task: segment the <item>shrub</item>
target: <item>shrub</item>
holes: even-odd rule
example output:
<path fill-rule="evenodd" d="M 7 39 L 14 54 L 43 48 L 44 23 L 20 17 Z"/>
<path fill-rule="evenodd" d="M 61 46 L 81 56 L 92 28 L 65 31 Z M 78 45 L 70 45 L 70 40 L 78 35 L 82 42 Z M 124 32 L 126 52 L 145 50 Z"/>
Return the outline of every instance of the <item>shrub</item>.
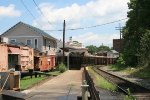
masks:
<path fill-rule="evenodd" d="M 66 71 L 66 66 L 62 63 L 58 65 L 59 71 L 62 73 Z"/>
<path fill-rule="evenodd" d="M 125 62 L 123 58 L 123 57 L 122 53 L 119 58 L 117 60 L 117 65 L 121 66 L 125 66 Z"/>
<path fill-rule="evenodd" d="M 124 100 L 136 100 L 131 94 L 129 87 L 127 90 L 128 91 L 128 95 L 125 96 Z"/>

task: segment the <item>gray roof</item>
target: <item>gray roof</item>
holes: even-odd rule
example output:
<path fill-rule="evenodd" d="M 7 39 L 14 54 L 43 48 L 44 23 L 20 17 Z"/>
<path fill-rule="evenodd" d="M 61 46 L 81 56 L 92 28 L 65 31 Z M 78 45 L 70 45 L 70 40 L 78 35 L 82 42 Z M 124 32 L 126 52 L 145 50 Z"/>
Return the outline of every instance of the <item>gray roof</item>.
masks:
<path fill-rule="evenodd" d="M 119 53 L 115 50 L 110 50 L 112 51 L 100 51 L 96 53 L 117 53 L 115 54 Z"/>
<path fill-rule="evenodd" d="M 111 50 L 111 52 L 115 53 L 119 53 L 115 50 Z"/>
<path fill-rule="evenodd" d="M 13 26 L 8 30 L 1 35 L 3 35 L 17 26 L 21 24 L 22 24 L 30 28 L 34 31 L 35 31 L 40 34 L 44 37 L 46 37 L 51 39 L 58 40 L 47 33 L 40 29 L 30 25 L 22 22 L 21 21 L 19 22 L 15 25 Z"/>

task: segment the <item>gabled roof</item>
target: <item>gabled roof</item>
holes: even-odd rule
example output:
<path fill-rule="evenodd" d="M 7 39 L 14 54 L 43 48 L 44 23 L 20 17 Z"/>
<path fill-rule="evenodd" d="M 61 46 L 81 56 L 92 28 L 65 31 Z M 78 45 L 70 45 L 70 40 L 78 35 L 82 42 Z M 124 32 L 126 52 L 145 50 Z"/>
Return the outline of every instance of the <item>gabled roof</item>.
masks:
<path fill-rule="evenodd" d="M 115 50 L 110 50 L 112 51 L 100 51 L 96 53 L 119 53 Z"/>
<path fill-rule="evenodd" d="M 35 31 L 44 37 L 56 40 L 58 40 L 47 33 L 40 29 L 30 25 L 22 22 L 21 21 L 19 22 L 15 25 L 13 26 L 1 35 L 4 35 L 5 34 L 16 27 L 17 26 L 21 24 L 26 26 L 30 28 L 31 30 Z"/>
<path fill-rule="evenodd" d="M 115 53 L 119 53 L 115 50 L 111 50 L 111 52 Z"/>

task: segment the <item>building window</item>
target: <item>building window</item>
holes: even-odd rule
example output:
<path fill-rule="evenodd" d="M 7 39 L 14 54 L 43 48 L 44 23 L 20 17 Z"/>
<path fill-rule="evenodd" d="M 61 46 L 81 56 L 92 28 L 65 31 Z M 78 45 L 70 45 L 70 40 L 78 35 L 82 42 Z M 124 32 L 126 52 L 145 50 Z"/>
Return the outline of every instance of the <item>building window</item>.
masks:
<path fill-rule="evenodd" d="M 49 51 L 50 49 L 50 44 L 49 46 Z"/>
<path fill-rule="evenodd" d="M 44 44 L 46 50 L 46 39 L 44 39 Z"/>
<path fill-rule="evenodd" d="M 16 39 L 11 39 L 10 42 L 12 43 L 16 42 Z"/>
<path fill-rule="evenodd" d="M 32 43 L 32 41 L 31 40 L 27 40 L 27 45 L 31 45 Z"/>
<path fill-rule="evenodd" d="M 39 48 L 38 47 L 38 39 L 35 39 L 34 44 L 35 42 L 34 46 L 35 44 L 35 49 Z"/>

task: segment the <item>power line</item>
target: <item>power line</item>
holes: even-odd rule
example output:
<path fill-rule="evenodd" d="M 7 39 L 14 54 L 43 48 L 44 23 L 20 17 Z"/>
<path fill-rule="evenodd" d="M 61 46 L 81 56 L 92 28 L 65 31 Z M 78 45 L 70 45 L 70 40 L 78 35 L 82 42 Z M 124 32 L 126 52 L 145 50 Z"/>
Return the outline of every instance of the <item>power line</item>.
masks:
<path fill-rule="evenodd" d="M 30 11 L 25 4 L 23 0 L 21 0 L 21 2 L 24 7 L 34 19 L 36 19 L 32 13 Z"/>
<path fill-rule="evenodd" d="M 66 29 L 66 31 L 80 30 L 82 30 L 92 28 L 98 27 L 110 24 L 118 22 L 124 20 L 128 19 L 126 18 L 122 18 L 124 19 L 120 19 L 115 21 L 109 22 L 102 24 L 92 26 L 82 27 L 74 28 Z M 24 7 L 29 13 L 33 18 L 33 19 L 37 19 L 36 18 L 31 12 L 25 4 L 23 0 L 21 0 L 21 2 Z M 35 1 L 36 0 L 32 0 L 37 7 L 39 11 L 43 16 L 44 17 L 46 18 L 46 17 L 39 7 Z M 64 31 L 62 29 L 58 29 L 56 30 L 43 30 L 46 31 Z M 47 19 L 48 22 L 51 26 L 51 22 Z M 43 25 L 41 25 L 37 22 L 41 27 Z"/>
<path fill-rule="evenodd" d="M 115 27 L 117 31 L 118 29 L 120 32 L 120 41 L 122 37 L 122 33 L 123 27 L 122 28 L 120 23 L 119 22 L 119 27 Z"/>
<path fill-rule="evenodd" d="M 120 52 L 122 51 L 122 32 L 123 28 L 119 22 L 119 27 L 115 27 L 117 31 L 118 29 L 120 32 L 120 40 L 119 41 L 120 45 L 118 45 L 119 51 Z M 120 57 L 120 53 L 119 52 L 119 54 Z"/>
<path fill-rule="evenodd" d="M 76 30 L 82 30 L 92 28 L 98 27 L 110 24 L 122 21 L 122 20 L 126 20 L 128 18 L 122 18 L 124 19 L 120 19 L 115 21 L 105 23 L 92 26 L 83 27 L 75 28 L 66 29 L 66 31 L 73 30 L 71 31 Z M 59 30 L 44 30 L 47 31 L 64 31 L 61 29 L 57 29 Z"/>
<path fill-rule="evenodd" d="M 37 19 L 36 18 L 31 12 L 26 5 L 23 0 L 21 0 L 21 2 L 24 7 L 33 18 L 33 19 Z M 40 24 L 36 21 L 41 27 L 43 25 Z"/>
<path fill-rule="evenodd" d="M 38 8 L 39 11 L 42 15 L 44 17 L 47 19 L 49 25 L 50 24 L 51 25 L 52 24 L 47 18 L 39 7 L 35 1 L 36 0 L 32 0 L 37 8 Z"/>

